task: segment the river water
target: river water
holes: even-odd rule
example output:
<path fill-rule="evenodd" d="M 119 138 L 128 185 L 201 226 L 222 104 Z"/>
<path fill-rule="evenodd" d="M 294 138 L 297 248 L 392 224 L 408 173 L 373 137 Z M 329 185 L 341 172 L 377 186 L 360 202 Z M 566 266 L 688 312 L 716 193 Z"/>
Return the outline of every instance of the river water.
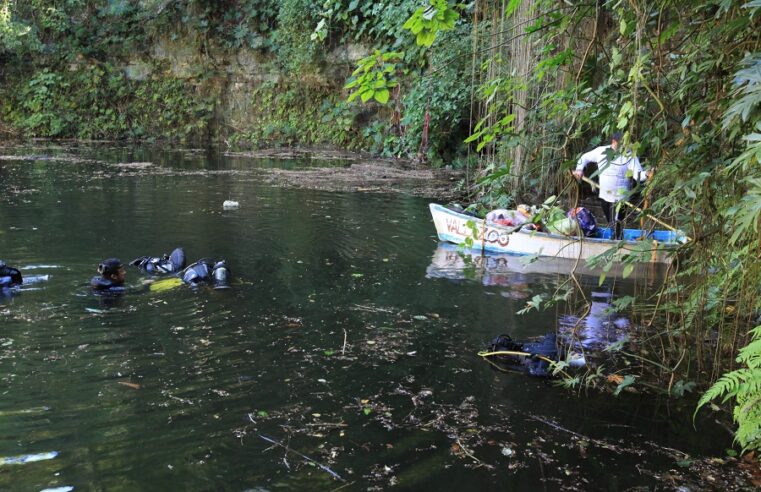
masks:
<path fill-rule="evenodd" d="M 626 392 L 617 397 L 596 391 L 568 391 L 542 379 L 497 371 L 476 354 L 501 332 L 519 338 L 543 335 L 569 320 L 556 309 L 517 315 L 531 297 L 554 290 L 564 278 L 554 275 L 505 271 L 477 273 L 458 266 L 456 252 L 437 242 L 425 199 L 398 194 L 345 193 L 287 189 L 266 184 L 268 169 L 349 165 L 339 161 L 254 159 L 201 151 L 42 144 L 1 149 L 0 174 L 5 191 L 0 201 L 0 257 L 25 274 L 51 277 L 0 301 L 0 489 L 129 490 L 360 490 L 394 487 L 411 490 L 585 490 L 706 484 L 706 457 L 724 455 L 732 436 L 709 417 L 690 420 L 694 402 Z M 225 291 L 179 287 L 157 293 L 137 288 L 146 276 L 129 267 L 127 281 L 136 291 L 108 302 L 89 293 L 87 284 L 101 258 L 116 256 L 126 262 L 140 255 L 157 256 L 182 245 L 189 258 L 225 258 L 233 273 L 233 288 Z M 590 325 L 589 347 L 619 340 L 634 325 L 612 317 Z M 240 202 L 239 210 L 222 210 L 227 198 Z M 615 297 L 627 281 L 602 290 Z M 599 291 L 595 277 L 583 284 Z"/>

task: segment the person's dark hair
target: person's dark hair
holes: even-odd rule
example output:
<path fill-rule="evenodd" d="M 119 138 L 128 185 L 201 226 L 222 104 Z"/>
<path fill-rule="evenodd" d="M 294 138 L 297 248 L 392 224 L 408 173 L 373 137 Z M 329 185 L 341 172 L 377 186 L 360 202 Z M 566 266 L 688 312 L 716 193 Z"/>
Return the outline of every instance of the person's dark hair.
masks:
<path fill-rule="evenodd" d="M 98 266 L 97 272 L 106 277 L 116 274 L 123 266 L 121 262 L 118 258 L 109 258 L 102 261 Z"/>
<path fill-rule="evenodd" d="M 611 141 L 614 141 L 621 142 L 623 137 L 622 133 L 619 131 L 615 131 L 611 136 Z"/>

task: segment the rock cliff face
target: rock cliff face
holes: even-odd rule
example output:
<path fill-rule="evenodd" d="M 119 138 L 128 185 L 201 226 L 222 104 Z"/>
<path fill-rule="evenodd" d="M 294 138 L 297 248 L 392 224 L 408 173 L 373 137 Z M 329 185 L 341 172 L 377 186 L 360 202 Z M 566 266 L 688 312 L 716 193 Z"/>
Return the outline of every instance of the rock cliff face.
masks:
<path fill-rule="evenodd" d="M 265 54 L 258 50 L 242 48 L 235 52 L 225 52 L 207 49 L 198 39 L 177 39 L 163 38 L 156 42 L 147 58 L 143 56 L 131 59 L 121 68 L 129 79 L 141 81 L 153 77 L 166 75 L 185 80 L 200 94 L 211 95 L 216 99 L 215 121 L 211 122 L 212 134 L 223 139 L 232 134 L 251 131 L 265 120 L 274 105 L 279 105 L 275 94 L 269 104 L 262 104 L 261 95 L 263 91 L 276 94 L 279 90 L 297 85 L 322 101 L 312 100 L 318 106 L 326 99 L 334 100 L 343 97 L 343 85 L 355 66 L 356 61 L 368 54 L 368 49 L 362 45 L 354 44 L 338 47 L 326 55 L 324 66 L 317 72 L 298 74 L 298 81 L 283 72 L 274 56 Z"/>

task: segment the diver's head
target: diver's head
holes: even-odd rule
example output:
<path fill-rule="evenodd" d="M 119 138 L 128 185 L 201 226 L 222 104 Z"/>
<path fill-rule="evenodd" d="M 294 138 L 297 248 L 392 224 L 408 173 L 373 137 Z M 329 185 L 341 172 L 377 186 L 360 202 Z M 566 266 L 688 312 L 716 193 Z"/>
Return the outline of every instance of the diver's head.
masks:
<path fill-rule="evenodd" d="M 98 266 L 97 272 L 101 274 L 103 278 L 110 280 L 115 285 L 120 285 L 124 283 L 126 276 L 126 270 L 120 260 L 116 258 L 109 258 L 102 261 Z"/>

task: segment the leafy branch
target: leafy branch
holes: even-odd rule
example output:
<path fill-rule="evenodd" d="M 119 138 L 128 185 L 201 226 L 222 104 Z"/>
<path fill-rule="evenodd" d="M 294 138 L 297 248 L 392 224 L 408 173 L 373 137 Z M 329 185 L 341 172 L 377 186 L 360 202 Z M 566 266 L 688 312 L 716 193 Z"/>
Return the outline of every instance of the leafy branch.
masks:
<path fill-rule="evenodd" d="M 377 49 L 373 54 L 360 60 L 348 83 L 343 87 L 347 89 L 354 89 L 347 99 L 350 103 L 358 97 L 364 103 L 374 98 L 379 104 L 386 104 L 390 97 L 390 90 L 398 85 L 397 74 L 400 69 L 399 61 L 405 55 L 401 52 L 390 52 L 382 53 Z"/>

